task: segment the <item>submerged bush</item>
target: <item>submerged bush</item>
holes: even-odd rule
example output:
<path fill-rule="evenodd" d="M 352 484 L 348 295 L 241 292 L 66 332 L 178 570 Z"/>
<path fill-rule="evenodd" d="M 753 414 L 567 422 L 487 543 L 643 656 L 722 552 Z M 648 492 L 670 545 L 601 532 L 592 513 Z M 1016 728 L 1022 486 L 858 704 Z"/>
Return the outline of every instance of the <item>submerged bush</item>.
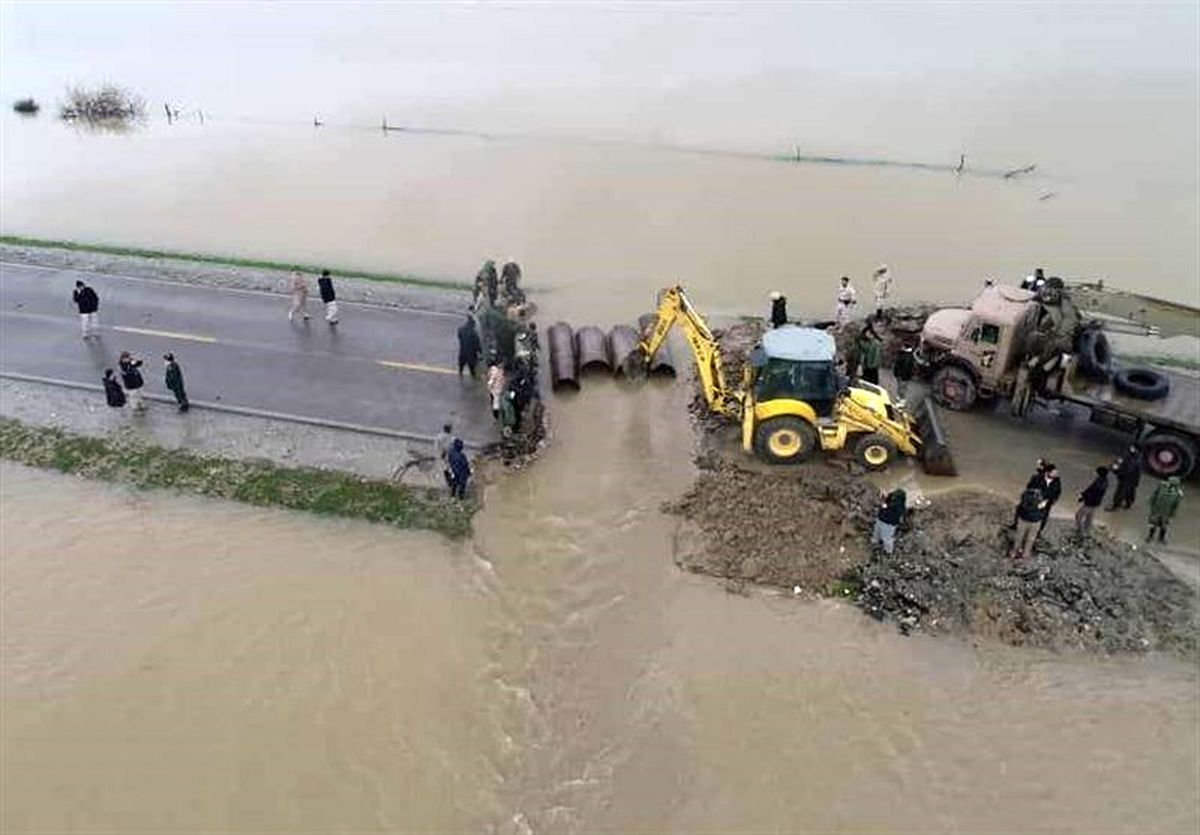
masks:
<path fill-rule="evenodd" d="M 28 115 L 36 115 L 40 110 L 40 105 L 32 98 L 25 98 L 16 101 L 13 105 L 13 110 L 19 114 Z"/>
<path fill-rule="evenodd" d="M 143 98 L 129 89 L 112 84 L 104 84 L 93 88 L 78 86 L 68 88 L 66 97 L 60 105 L 60 118 L 67 120 L 81 119 L 92 122 L 129 123 L 145 119 L 146 106 Z"/>

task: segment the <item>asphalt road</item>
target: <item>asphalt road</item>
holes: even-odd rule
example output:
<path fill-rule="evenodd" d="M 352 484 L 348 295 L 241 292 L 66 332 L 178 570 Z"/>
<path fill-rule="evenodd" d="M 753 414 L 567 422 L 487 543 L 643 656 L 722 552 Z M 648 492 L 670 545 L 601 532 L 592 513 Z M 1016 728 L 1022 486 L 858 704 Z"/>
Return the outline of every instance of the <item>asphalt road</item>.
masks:
<path fill-rule="evenodd" d="M 172 351 L 183 368 L 189 399 L 432 436 L 447 419 L 468 443 L 485 443 L 496 434 L 483 384 L 456 372 L 458 315 L 339 302 L 340 322 L 335 328 L 326 324 L 314 281 L 308 302 L 312 321 L 290 323 L 285 316 L 291 300 L 279 295 L 0 263 L 0 371 L 97 384 L 106 367 L 116 367 L 119 352 L 126 349 L 143 358 L 147 391 L 164 393 L 162 353 Z M 77 278 L 93 286 L 100 298 L 100 339 L 83 340 L 71 295 Z"/>

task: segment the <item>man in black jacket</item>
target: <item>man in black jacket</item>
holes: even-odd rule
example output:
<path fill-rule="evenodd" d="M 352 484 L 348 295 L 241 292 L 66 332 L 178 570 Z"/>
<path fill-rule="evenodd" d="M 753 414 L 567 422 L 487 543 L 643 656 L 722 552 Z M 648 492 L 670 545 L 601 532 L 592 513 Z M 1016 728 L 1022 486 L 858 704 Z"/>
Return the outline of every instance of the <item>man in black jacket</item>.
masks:
<path fill-rule="evenodd" d="M 1076 532 L 1081 537 L 1085 537 L 1090 534 L 1096 510 L 1101 506 L 1108 487 L 1108 477 L 1109 469 L 1104 466 L 1096 467 L 1096 476 L 1088 486 L 1079 496 L 1079 507 L 1075 515 Z"/>
<path fill-rule="evenodd" d="M 473 379 L 477 377 L 477 366 L 481 350 L 481 342 L 473 317 L 468 315 L 465 322 L 459 328 L 457 332 L 458 344 L 458 373 L 461 378 L 464 368 L 468 369 Z"/>
<path fill-rule="evenodd" d="M 913 347 L 909 346 L 903 346 L 893 362 L 892 373 L 896 381 L 897 397 L 902 400 L 905 398 L 908 386 L 915 373 L 916 363 Z"/>
<path fill-rule="evenodd" d="M 1042 483 L 1039 488 L 1045 505 L 1042 518 L 1038 530 L 1038 537 L 1043 532 L 1053 507 L 1061 496 L 1062 487 L 1056 466 L 1051 463 L 1046 463 Z"/>
<path fill-rule="evenodd" d="M 165 385 L 173 394 L 177 402 L 179 412 L 188 412 L 190 405 L 185 390 L 182 372 L 172 353 L 168 353 L 164 355 L 165 369 Z"/>
<path fill-rule="evenodd" d="M 136 411 L 145 411 L 145 403 L 142 391 L 144 381 L 140 371 L 143 361 L 132 356 L 130 352 L 124 350 L 119 357 L 119 367 L 123 385 L 132 408 Z"/>
<path fill-rule="evenodd" d="M 1114 464 L 1113 469 L 1116 475 L 1117 483 L 1113 498 L 1113 502 L 1109 509 L 1111 511 L 1130 508 L 1136 499 L 1136 492 L 1140 481 L 1141 469 L 1141 456 L 1137 446 L 1131 444 L 1125 454 Z"/>
<path fill-rule="evenodd" d="M 329 269 L 324 269 L 318 280 L 318 287 L 321 299 L 324 304 L 326 313 L 325 317 L 328 324 L 337 325 L 339 315 L 334 288 Z"/>
<path fill-rule="evenodd" d="M 1017 507 L 1017 524 L 1010 556 L 1015 559 L 1028 558 L 1032 555 L 1038 532 L 1045 515 L 1046 504 L 1037 488 L 1029 488 L 1024 491 Z"/>
<path fill-rule="evenodd" d="M 1044 478 L 1046 466 L 1046 461 L 1042 458 L 1037 458 L 1035 472 L 1029 478 L 1026 483 L 1025 490 L 1035 489 L 1040 491 Z M 1009 526 L 1009 530 L 1015 530 L 1019 520 L 1019 505 L 1014 511 L 1013 521 Z"/>
<path fill-rule="evenodd" d="M 778 328 L 786 324 L 788 320 L 786 308 L 787 301 L 785 296 L 779 291 L 772 291 L 769 295 L 771 302 L 771 310 L 770 321 L 773 328 Z"/>
<path fill-rule="evenodd" d="M 98 296 L 94 290 L 81 281 L 76 280 L 73 295 L 73 301 L 77 308 L 80 316 L 82 335 L 85 340 L 91 336 L 98 336 L 98 311 L 99 303 Z"/>
<path fill-rule="evenodd" d="M 872 545 L 880 544 L 887 555 L 891 556 L 894 551 L 895 537 L 897 529 L 903 520 L 906 512 L 906 492 L 902 489 L 898 488 L 883 496 L 880 504 L 872 536 Z"/>

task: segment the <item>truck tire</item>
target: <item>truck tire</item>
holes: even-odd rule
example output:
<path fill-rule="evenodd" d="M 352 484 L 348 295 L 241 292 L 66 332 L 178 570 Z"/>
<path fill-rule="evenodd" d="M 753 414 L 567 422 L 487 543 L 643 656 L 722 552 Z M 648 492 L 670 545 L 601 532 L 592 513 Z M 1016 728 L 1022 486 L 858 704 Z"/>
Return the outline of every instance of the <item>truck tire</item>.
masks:
<path fill-rule="evenodd" d="M 1170 379 L 1164 374 L 1149 368 L 1136 367 L 1119 370 L 1113 378 L 1113 385 L 1120 392 L 1139 399 L 1153 401 L 1166 397 L 1170 389 Z"/>
<path fill-rule="evenodd" d="M 1184 436 L 1169 432 L 1154 432 L 1142 444 L 1143 463 L 1146 471 L 1159 478 L 1167 478 L 1173 476 L 1185 478 L 1194 472 L 1199 456 L 1196 442 Z"/>
<path fill-rule="evenodd" d="M 755 452 L 769 464 L 788 464 L 799 463 L 807 459 L 819 446 L 816 432 L 809 423 L 798 417 L 782 415 L 764 421 L 755 429 L 754 442 Z"/>
<path fill-rule="evenodd" d="M 880 433 L 870 433 L 859 438 L 855 444 L 853 450 L 855 458 L 865 469 L 874 471 L 883 470 L 889 465 L 896 456 L 897 452 L 896 447 L 890 439 Z"/>
<path fill-rule="evenodd" d="M 1112 353 L 1106 334 L 1097 327 L 1091 327 L 1083 331 L 1079 336 L 1077 352 L 1079 371 L 1085 378 L 1094 382 L 1107 382 L 1112 373 Z"/>
<path fill-rule="evenodd" d="M 948 365 L 938 369 L 934 374 L 931 381 L 931 392 L 936 402 L 943 407 L 957 411 L 968 411 L 975 405 L 978 397 L 978 390 L 973 376 L 967 370 L 955 365 Z"/>

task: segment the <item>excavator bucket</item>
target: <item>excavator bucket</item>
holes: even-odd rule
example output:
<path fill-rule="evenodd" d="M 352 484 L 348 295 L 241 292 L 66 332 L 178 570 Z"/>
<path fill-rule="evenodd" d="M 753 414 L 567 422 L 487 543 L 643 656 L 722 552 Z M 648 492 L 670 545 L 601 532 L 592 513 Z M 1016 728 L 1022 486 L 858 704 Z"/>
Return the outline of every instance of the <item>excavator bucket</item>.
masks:
<path fill-rule="evenodd" d="M 931 475 L 948 476 L 957 476 L 957 470 L 936 406 L 931 397 L 926 397 L 916 410 L 917 431 L 921 440 L 920 460 L 925 471 Z"/>

